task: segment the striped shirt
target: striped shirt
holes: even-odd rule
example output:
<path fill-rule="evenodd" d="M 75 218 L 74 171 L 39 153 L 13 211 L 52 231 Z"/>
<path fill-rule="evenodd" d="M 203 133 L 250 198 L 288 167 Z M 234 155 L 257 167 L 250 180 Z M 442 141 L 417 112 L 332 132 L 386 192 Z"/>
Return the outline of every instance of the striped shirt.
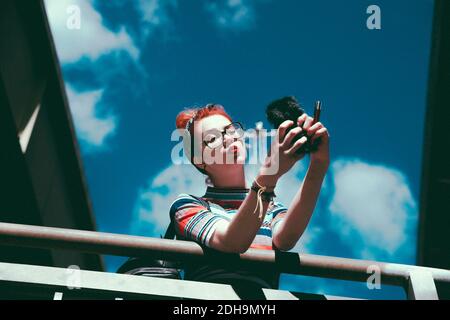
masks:
<path fill-rule="evenodd" d="M 170 217 L 174 225 L 176 231 L 177 239 L 195 241 L 200 244 L 205 246 L 210 247 L 210 240 L 215 228 L 217 222 L 221 220 L 231 221 L 249 192 L 249 189 L 224 189 L 212 187 L 208 187 L 203 197 L 197 197 L 187 194 L 180 194 L 172 204 L 170 210 Z M 225 279 L 232 280 L 238 279 L 241 284 L 243 280 L 252 282 L 264 287 L 272 287 L 276 288 L 278 285 L 278 275 L 268 274 L 263 271 L 257 275 L 242 271 L 220 269 L 210 266 L 191 266 L 190 270 L 185 270 L 185 274 L 192 280 L 226 283 L 231 283 Z M 281 221 L 286 214 L 287 208 L 279 202 L 274 201 L 270 203 L 262 224 L 249 248 L 255 249 L 272 250 L 272 231 L 277 224 Z"/>

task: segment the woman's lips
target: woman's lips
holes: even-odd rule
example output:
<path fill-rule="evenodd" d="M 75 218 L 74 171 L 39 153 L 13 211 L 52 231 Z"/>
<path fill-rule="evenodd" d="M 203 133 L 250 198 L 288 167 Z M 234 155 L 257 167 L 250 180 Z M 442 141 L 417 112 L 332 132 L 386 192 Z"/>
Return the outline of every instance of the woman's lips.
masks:
<path fill-rule="evenodd" d="M 240 149 L 240 143 L 238 142 L 234 142 L 228 146 L 227 151 L 226 149 L 227 153 L 229 151 L 235 153 L 239 151 Z"/>
<path fill-rule="evenodd" d="M 232 143 L 224 150 L 226 154 L 233 159 L 232 162 L 234 164 L 240 163 L 242 162 L 238 159 L 244 159 L 245 155 L 245 149 L 243 143 L 240 141 L 236 141 Z M 226 155 L 224 155 L 227 159 L 228 159 Z"/>

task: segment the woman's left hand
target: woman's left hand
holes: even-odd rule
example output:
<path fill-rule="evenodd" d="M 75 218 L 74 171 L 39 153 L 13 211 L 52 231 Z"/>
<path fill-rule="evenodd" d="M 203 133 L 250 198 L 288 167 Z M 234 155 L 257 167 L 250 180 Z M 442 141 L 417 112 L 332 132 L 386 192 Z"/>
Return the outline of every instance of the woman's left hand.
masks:
<path fill-rule="evenodd" d="M 303 130 L 306 130 L 308 136 L 311 140 L 311 144 L 318 143 L 316 149 L 310 153 L 310 159 L 311 165 L 315 165 L 323 167 L 327 169 L 330 162 L 329 155 L 329 134 L 327 128 L 320 122 L 313 124 L 313 118 L 304 113 L 303 115 L 298 118 L 298 125 L 303 127 Z M 315 141 L 320 138 L 320 141 Z"/>

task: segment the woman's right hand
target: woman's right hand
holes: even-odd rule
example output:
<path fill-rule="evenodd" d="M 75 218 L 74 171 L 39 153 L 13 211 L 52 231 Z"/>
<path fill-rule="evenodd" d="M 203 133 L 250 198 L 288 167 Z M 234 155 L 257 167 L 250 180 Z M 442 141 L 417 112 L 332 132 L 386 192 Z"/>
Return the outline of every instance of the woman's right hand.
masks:
<path fill-rule="evenodd" d="M 294 122 L 290 120 L 286 120 L 278 127 L 276 136 L 271 146 L 271 150 L 267 156 L 265 161 L 260 170 L 260 176 L 258 180 L 266 185 L 275 185 L 278 179 L 292 168 L 294 164 L 305 156 L 305 153 L 297 154 L 296 151 L 307 141 L 307 137 L 303 137 L 294 142 L 293 143 L 295 137 L 302 132 L 302 128 L 298 126 L 286 133 L 289 128 L 294 125 Z"/>

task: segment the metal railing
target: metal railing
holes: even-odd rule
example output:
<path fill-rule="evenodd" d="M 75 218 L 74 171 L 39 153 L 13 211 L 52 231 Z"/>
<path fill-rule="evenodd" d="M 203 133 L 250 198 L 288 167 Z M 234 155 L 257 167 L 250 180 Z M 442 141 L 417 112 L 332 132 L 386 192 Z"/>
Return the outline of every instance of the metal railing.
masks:
<path fill-rule="evenodd" d="M 378 272 L 381 283 L 399 286 L 405 289 L 408 299 L 438 299 L 436 284 L 450 285 L 450 271 L 441 269 L 372 261 L 268 250 L 250 249 L 242 254 L 235 254 L 223 253 L 203 247 L 192 241 L 173 240 L 88 231 L 4 223 L 0 223 L 0 241 L 1 245 L 7 245 L 54 249 L 64 249 L 90 253 L 164 259 L 178 261 L 182 263 L 202 263 L 224 265 L 245 270 L 257 267 L 284 273 L 335 279 L 366 282 L 371 273 Z M 178 287 L 182 286 L 183 281 L 192 285 L 192 281 L 186 281 L 159 279 L 154 278 L 145 280 L 157 283 L 165 280 L 168 285 L 172 281 L 176 281 Z M 5 264 L 0 265 L 0 281 L 5 281 L 14 276 L 9 272 L 5 277 Z M 107 274 L 117 277 L 137 277 L 127 275 Z M 159 284 L 155 287 L 163 288 L 164 284 Z M 206 285 L 195 281 L 195 285 Z M 225 288 L 226 285 L 213 284 Z M 94 271 L 82 271 L 89 274 Z M 184 287 L 180 292 L 186 292 Z"/>

